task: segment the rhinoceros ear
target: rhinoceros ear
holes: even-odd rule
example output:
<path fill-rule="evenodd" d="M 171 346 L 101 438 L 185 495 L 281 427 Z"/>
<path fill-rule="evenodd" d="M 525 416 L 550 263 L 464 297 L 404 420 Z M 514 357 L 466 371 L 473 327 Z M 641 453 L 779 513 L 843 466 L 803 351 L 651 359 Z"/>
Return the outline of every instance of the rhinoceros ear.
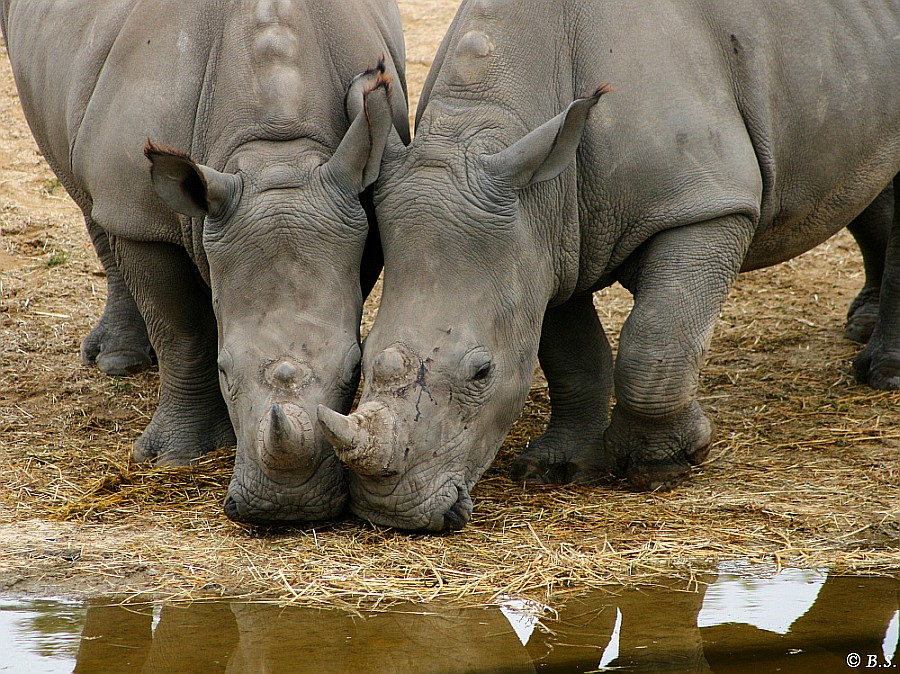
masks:
<path fill-rule="evenodd" d="M 555 178 L 567 168 L 574 159 L 590 111 L 602 95 L 613 90 L 604 83 L 591 95 L 574 101 L 560 114 L 537 128 L 509 147 L 495 154 L 484 157 L 484 165 L 490 175 L 516 188 L 521 189 L 533 184 Z"/>
<path fill-rule="evenodd" d="M 148 139 L 144 153 L 151 163 L 151 180 L 154 189 L 163 202 L 176 212 L 193 217 L 214 216 L 223 214 L 238 196 L 240 189 L 240 178 L 232 174 L 221 173 L 213 169 L 196 163 L 185 153 L 167 147 L 154 144 Z"/>
<path fill-rule="evenodd" d="M 344 106 L 348 120 L 355 120 L 363 110 L 365 103 L 366 95 L 377 86 L 382 85 L 384 79 L 387 83 L 387 91 L 393 125 L 399 139 L 405 147 L 411 143 L 408 110 L 405 97 L 393 97 L 395 81 L 387 71 L 384 54 L 379 59 L 377 65 L 354 77 L 349 86 L 345 97 Z"/>
<path fill-rule="evenodd" d="M 348 185 L 358 192 L 362 192 L 378 178 L 385 149 L 395 124 L 391 103 L 391 77 L 384 70 L 384 65 L 381 61 L 378 67 L 359 76 L 352 82 L 345 101 L 347 113 L 352 120 L 349 129 L 326 165 L 328 173 L 339 183 Z"/>

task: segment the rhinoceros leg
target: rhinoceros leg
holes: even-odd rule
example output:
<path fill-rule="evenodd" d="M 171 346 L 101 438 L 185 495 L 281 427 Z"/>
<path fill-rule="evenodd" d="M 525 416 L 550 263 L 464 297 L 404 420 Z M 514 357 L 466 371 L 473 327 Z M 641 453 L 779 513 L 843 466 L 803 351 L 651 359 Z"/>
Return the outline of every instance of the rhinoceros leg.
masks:
<path fill-rule="evenodd" d="M 511 476 L 514 480 L 540 484 L 562 483 L 594 477 L 603 467 L 593 465 L 601 456 L 602 438 L 608 422 L 612 380 L 613 363 L 611 350 L 593 304 L 591 294 L 573 297 L 561 306 L 548 310 L 544 317 L 538 356 L 549 385 L 551 417 L 546 433 L 529 443 L 528 448 L 513 462 Z M 589 471 L 588 466 L 594 466 L 597 471 Z"/>
<path fill-rule="evenodd" d="M 877 389 L 888 390 L 900 389 L 900 174 L 894 180 L 894 215 L 885 258 L 885 265 L 881 288 L 877 319 L 871 336 L 866 346 L 855 360 L 853 366 L 855 376 L 858 381 Z"/>
<path fill-rule="evenodd" d="M 117 262 L 146 322 L 150 338 L 158 357 L 160 377 L 159 403 L 153 418 L 134 446 L 133 460 L 169 465 L 184 465 L 215 448 L 235 443 L 235 436 L 219 386 L 217 366 L 217 328 L 209 291 L 183 249 L 172 244 L 136 241 L 117 238 L 112 240 Z"/>
<path fill-rule="evenodd" d="M 865 344 L 872 334 L 878 315 L 880 293 L 884 269 L 885 257 L 894 209 L 893 189 L 889 186 L 847 227 L 858 244 L 863 257 L 865 273 L 865 284 L 849 307 L 845 335 L 849 340 Z"/>
<path fill-rule="evenodd" d="M 107 280 L 107 299 L 103 314 L 95 326 L 82 342 L 81 347 L 82 362 L 86 365 L 95 365 L 107 375 L 120 376 L 132 374 L 148 369 L 152 365 L 154 356 L 149 340 L 144 320 L 117 266 L 111 250 L 106 232 L 87 216 L 85 222 L 96 252 L 106 272 Z"/>
<path fill-rule="evenodd" d="M 717 316 L 723 305 L 752 238 L 753 224 L 749 218 L 736 215 L 659 232 L 623 265 L 620 281 L 634 294 L 634 308 L 622 328 L 615 369 L 616 404 L 604 440 L 604 451 L 615 464 L 617 473 L 627 477 L 634 486 L 648 490 L 672 488 L 683 480 L 693 466 L 706 458 L 713 436 L 713 427 L 696 401 L 699 375 Z"/>

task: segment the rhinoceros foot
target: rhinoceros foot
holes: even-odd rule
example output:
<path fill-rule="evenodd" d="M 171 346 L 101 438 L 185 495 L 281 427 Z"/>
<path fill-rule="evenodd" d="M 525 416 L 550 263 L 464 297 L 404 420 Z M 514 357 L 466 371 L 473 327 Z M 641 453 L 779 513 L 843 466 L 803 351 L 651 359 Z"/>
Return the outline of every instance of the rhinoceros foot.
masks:
<path fill-rule="evenodd" d="M 81 346 L 82 363 L 86 366 L 96 365 L 101 371 L 110 376 L 129 376 L 148 369 L 156 362 L 155 354 L 149 342 L 143 322 L 132 326 L 114 327 L 109 316 L 105 314 L 90 333 L 83 340 Z"/>
<path fill-rule="evenodd" d="M 160 466 L 187 466 L 209 451 L 236 443 L 235 435 L 230 420 L 218 410 L 204 412 L 204 406 L 199 405 L 189 412 L 185 411 L 181 413 L 161 405 L 142 435 L 135 443 L 132 452 L 132 461 L 136 463 L 151 462 Z"/>
<path fill-rule="evenodd" d="M 630 463 L 626 471 L 626 477 L 631 485 L 635 488 L 642 491 L 668 491 L 675 488 L 685 481 L 690 475 L 692 466 L 703 462 L 708 455 L 712 443 L 711 441 L 691 453 L 685 452 L 684 457 L 686 461 L 682 462 L 677 460 L 656 462 Z"/>
<path fill-rule="evenodd" d="M 602 452 L 602 431 L 596 438 L 586 437 L 575 437 L 557 432 L 552 429 L 530 442 L 526 450 L 515 459 L 511 468 L 510 477 L 515 481 L 531 484 L 559 484 L 592 482 L 604 476 L 614 474 L 614 464 Z"/>
<path fill-rule="evenodd" d="M 860 384 L 866 384 L 875 390 L 900 390 L 900 352 L 885 350 L 881 340 L 876 337 L 870 341 L 853 362 L 853 370 L 855 378 Z"/>
<path fill-rule="evenodd" d="M 877 288 L 864 288 L 850 305 L 845 328 L 845 337 L 849 340 L 863 344 L 868 342 L 872 334 L 878 317 L 879 305 L 879 292 Z"/>
<path fill-rule="evenodd" d="M 604 451 L 615 463 L 617 476 L 626 478 L 635 489 L 650 491 L 663 491 L 672 489 L 687 480 L 693 466 L 703 462 L 707 458 L 714 436 L 714 427 L 695 401 L 685 409 L 675 415 L 660 418 L 645 417 L 622 410 L 620 405 L 614 408 L 610 425 L 604 437 Z"/>

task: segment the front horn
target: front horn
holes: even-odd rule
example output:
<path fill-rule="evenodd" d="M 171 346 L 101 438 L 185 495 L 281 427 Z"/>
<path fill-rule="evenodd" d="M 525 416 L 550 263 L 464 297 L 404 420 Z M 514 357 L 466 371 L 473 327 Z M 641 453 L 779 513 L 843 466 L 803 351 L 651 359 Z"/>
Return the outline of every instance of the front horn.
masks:
<path fill-rule="evenodd" d="M 262 459 L 269 468 L 286 470 L 300 468 L 309 462 L 309 454 L 313 449 L 314 438 L 311 424 L 305 410 L 296 405 L 275 403 L 271 408 L 268 416 L 263 419 L 261 426 L 261 436 L 263 452 Z"/>
<path fill-rule="evenodd" d="M 357 412 L 347 416 L 341 414 L 323 405 L 317 406 L 317 416 L 320 427 L 327 440 L 331 443 L 338 458 L 352 470 L 362 476 L 375 478 L 395 476 L 399 471 L 392 465 L 395 454 L 396 436 L 393 416 L 385 405 L 376 403 L 361 406 Z"/>

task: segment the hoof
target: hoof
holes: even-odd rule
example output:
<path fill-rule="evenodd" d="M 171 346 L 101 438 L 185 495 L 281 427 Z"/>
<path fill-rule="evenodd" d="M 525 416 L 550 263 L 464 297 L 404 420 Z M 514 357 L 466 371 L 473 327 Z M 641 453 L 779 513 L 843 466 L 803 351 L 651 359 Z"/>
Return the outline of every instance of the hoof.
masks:
<path fill-rule="evenodd" d="M 551 463 L 528 457 L 519 457 L 513 462 L 510 475 L 513 481 L 536 485 L 564 484 L 570 482 L 575 470 L 571 463 Z"/>
<path fill-rule="evenodd" d="M 95 366 L 109 376 L 127 376 L 146 370 L 156 362 L 156 355 L 149 341 L 143 320 L 138 317 L 137 321 L 114 323 L 106 313 L 81 343 L 80 350 L 82 362 L 85 366 Z"/>
<path fill-rule="evenodd" d="M 131 463 L 142 464 L 151 463 L 156 466 L 190 466 L 205 454 L 219 448 L 236 444 L 235 436 L 229 422 L 228 426 L 212 430 L 208 427 L 195 435 L 193 441 L 188 439 L 177 443 L 172 441 L 172 435 L 164 436 L 152 427 L 153 421 L 134 445 L 131 454 Z M 162 437 L 167 437 L 168 441 L 163 441 Z"/>
<path fill-rule="evenodd" d="M 862 308 L 849 317 L 846 325 L 844 334 L 846 339 L 857 343 L 864 344 L 868 342 L 873 332 L 877 318 L 877 306 L 874 311 L 869 311 Z"/>
<path fill-rule="evenodd" d="M 521 457 L 513 463 L 509 477 L 514 481 L 534 485 L 589 484 L 606 478 L 615 477 L 616 471 L 610 462 L 581 460 L 577 458 L 564 463 L 545 464 L 530 458 L 522 459 Z"/>
<path fill-rule="evenodd" d="M 706 444 L 696 449 L 684 452 L 684 461 L 674 460 L 663 462 L 642 464 L 631 462 L 626 470 L 626 477 L 632 486 L 641 491 L 668 491 L 682 484 L 689 478 L 692 466 L 702 463 L 708 457 L 712 442 L 711 438 Z"/>
<path fill-rule="evenodd" d="M 872 349 L 871 343 L 854 361 L 853 368 L 854 377 L 858 383 L 867 385 L 875 390 L 900 390 L 900 358 L 894 357 L 878 357 L 878 352 Z"/>
<path fill-rule="evenodd" d="M 668 464 L 664 464 L 656 466 L 643 466 L 635 468 L 630 467 L 626 475 L 629 482 L 635 489 L 642 491 L 669 491 L 682 484 L 689 477 L 691 470 L 690 465 Z"/>
<path fill-rule="evenodd" d="M 848 340 L 863 344 L 868 342 L 874 330 L 878 317 L 880 297 L 880 288 L 864 288 L 850 305 L 847 316 L 847 321 L 844 334 Z"/>
<path fill-rule="evenodd" d="M 875 368 L 870 368 L 865 379 L 862 383 L 866 383 L 870 387 L 876 390 L 890 391 L 895 390 L 900 390 L 900 365 L 889 365 Z"/>
<path fill-rule="evenodd" d="M 150 368 L 153 364 L 151 353 L 143 351 L 131 351 L 121 350 L 109 353 L 103 352 L 96 357 L 95 363 L 100 370 L 110 376 L 125 376 L 137 374 Z"/>
<path fill-rule="evenodd" d="M 132 463 L 141 464 L 151 464 L 156 467 L 189 466 L 202 456 L 202 454 L 192 455 L 187 455 L 175 452 L 151 453 L 136 446 L 132 451 L 131 459 Z"/>

